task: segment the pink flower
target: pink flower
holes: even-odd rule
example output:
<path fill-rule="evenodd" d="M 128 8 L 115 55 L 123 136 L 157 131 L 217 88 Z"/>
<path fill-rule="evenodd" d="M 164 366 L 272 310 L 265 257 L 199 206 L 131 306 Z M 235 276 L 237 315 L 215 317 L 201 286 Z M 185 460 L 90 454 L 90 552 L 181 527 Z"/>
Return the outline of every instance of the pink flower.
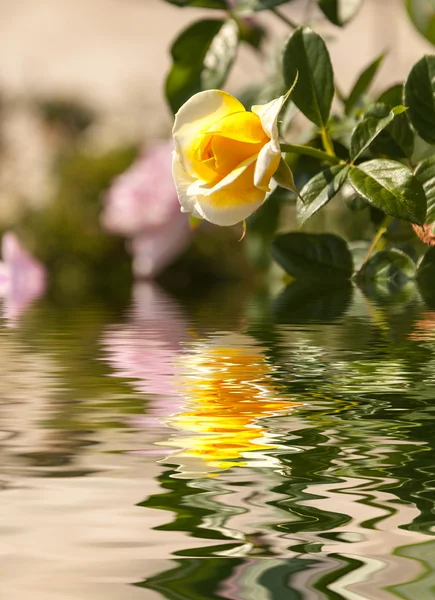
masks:
<path fill-rule="evenodd" d="M 120 234 L 131 239 L 128 247 L 133 256 L 133 271 L 136 276 L 151 278 L 157 275 L 177 257 L 187 246 L 190 240 L 190 229 L 187 215 L 181 213 L 172 175 L 172 142 L 156 144 L 122 175 L 116 179 L 105 199 L 105 205 L 102 215 L 103 226 L 110 232 Z"/>
<path fill-rule="evenodd" d="M 2 239 L 2 261 L 0 261 L 0 296 L 4 298 L 3 314 L 6 319 L 13 321 L 25 308 L 30 303 L 44 293 L 46 286 L 46 273 L 45 268 L 24 249 L 17 238 L 14 233 L 5 233 Z"/>

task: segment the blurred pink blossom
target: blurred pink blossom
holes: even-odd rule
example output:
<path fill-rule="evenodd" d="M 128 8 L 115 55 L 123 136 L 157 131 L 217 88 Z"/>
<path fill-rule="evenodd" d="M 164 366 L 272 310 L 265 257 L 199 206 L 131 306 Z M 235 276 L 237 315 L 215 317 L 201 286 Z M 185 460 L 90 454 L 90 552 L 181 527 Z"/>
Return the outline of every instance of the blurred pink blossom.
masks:
<path fill-rule="evenodd" d="M 190 239 L 189 217 L 181 212 L 172 176 L 172 142 L 165 142 L 154 145 L 144 154 L 123 174 L 115 180 L 105 199 L 105 205 L 102 215 L 103 226 L 109 231 L 129 238 L 128 248 L 133 256 L 133 269 L 135 276 L 149 278 L 156 276 L 187 248 Z"/>
<path fill-rule="evenodd" d="M 13 324 L 14 320 L 26 307 L 30 303 L 44 293 L 46 286 L 46 272 L 44 267 L 23 248 L 15 234 L 9 232 L 4 234 L 1 245 L 2 247 L 2 261 L 0 261 L 0 296 L 4 299 L 3 310 L 4 317 Z"/>

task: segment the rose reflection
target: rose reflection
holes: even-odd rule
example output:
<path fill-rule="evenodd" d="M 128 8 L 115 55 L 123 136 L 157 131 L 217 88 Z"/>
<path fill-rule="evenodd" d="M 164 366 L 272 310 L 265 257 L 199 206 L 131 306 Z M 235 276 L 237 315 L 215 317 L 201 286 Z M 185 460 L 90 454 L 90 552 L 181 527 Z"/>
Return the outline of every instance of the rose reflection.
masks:
<path fill-rule="evenodd" d="M 234 466 L 245 466 L 251 457 L 259 463 L 268 462 L 266 453 L 277 446 L 262 419 L 277 414 L 287 414 L 296 403 L 279 398 L 273 383 L 273 369 L 266 361 L 263 350 L 253 337 L 240 333 L 223 333 L 212 338 L 197 339 L 178 307 L 155 286 L 147 283 L 136 287 L 134 293 L 134 308 L 130 320 L 125 324 L 110 328 L 103 339 L 107 360 L 115 371 L 115 376 L 134 380 L 132 387 L 151 396 L 146 418 L 134 421 L 134 426 L 167 425 L 176 430 L 169 440 L 158 440 L 157 445 L 179 448 L 170 457 L 182 460 L 181 471 L 185 472 L 187 462 L 189 472 L 204 472 L 204 462 L 208 470 L 224 470 Z"/>
<path fill-rule="evenodd" d="M 212 339 L 195 342 L 179 362 L 182 366 L 182 387 L 187 401 L 185 411 L 172 417 L 171 424 L 180 431 L 187 433 L 187 437 L 177 436 L 171 441 L 171 445 L 183 445 L 182 449 L 177 452 L 177 457 L 202 459 L 211 467 L 221 469 L 246 465 L 249 458 L 265 460 L 264 451 L 272 450 L 276 445 L 266 426 L 261 423 L 262 418 L 280 413 L 285 414 L 296 404 L 279 398 L 273 384 L 273 369 L 266 361 L 263 351 L 252 337 L 239 333 L 225 333 Z"/>

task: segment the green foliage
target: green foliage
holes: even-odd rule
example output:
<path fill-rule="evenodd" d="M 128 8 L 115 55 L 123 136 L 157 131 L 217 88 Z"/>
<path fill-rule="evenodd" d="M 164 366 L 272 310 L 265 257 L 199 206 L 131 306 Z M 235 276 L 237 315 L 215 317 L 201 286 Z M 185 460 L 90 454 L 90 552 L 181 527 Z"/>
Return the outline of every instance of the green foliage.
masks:
<path fill-rule="evenodd" d="M 76 137 L 85 131 L 95 120 L 95 115 L 91 109 L 81 104 L 66 99 L 46 100 L 41 99 L 36 102 L 36 107 L 39 112 L 46 123 L 53 127 L 60 129 L 64 133 L 72 137 Z"/>
<path fill-rule="evenodd" d="M 239 30 L 239 37 L 240 41 L 250 46 L 256 50 L 260 51 L 263 43 L 266 37 L 266 30 L 261 23 L 253 22 L 255 21 L 250 22 L 245 19 L 238 19 L 237 23 Z"/>
<path fill-rule="evenodd" d="M 282 157 L 278 167 L 278 168 L 275 172 L 274 177 L 275 181 L 283 188 L 297 193 L 297 191 L 294 180 L 292 172 L 289 166 L 285 160 Z"/>
<path fill-rule="evenodd" d="M 432 156 L 421 163 L 416 170 L 415 175 L 422 185 L 426 196 L 427 204 L 427 210 L 426 221 L 429 223 L 435 223 L 435 156 Z"/>
<path fill-rule="evenodd" d="M 283 60 L 283 69 L 285 82 L 288 87 L 293 83 L 297 75 L 300 75 L 292 95 L 292 100 L 305 116 L 320 127 L 325 126 L 328 120 L 334 94 L 334 79 L 332 66 L 326 45 L 322 38 L 308 27 L 301 27 L 294 32 L 288 41 L 284 49 Z"/>
<path fill-rule="evenodd" d="M 391 158 L 411 158 L 414 151 L 414 134 L 411 128 L 406 112 L 401 112 L 400 114 L 396 114 L 394 119 L 376 137 L 371 143 L 370 148 L 372 153 L 379 155 L 387 156 Z M 390 110 L 397 104 L 383 103 L 378 102 L 372 105 L 365 115 L 367 117 L 371 116 L 380 119 L 388 117 Z M 403 86 L 399 86 L 401 87 L 403 92 Z"/>
<path fill-rule="evenodd" d="M 350 156 L 353 162 L 360 157 L 369 147 L 384 129 L 394 120 L 396 116 L 402 114 L 407 108 L 402 106 L 397 106 L 392 109 L 387 116 L 380 118 L 370 116 L 364 119 L 355 129 L 352 134 L 350 145 Z"/>
<path fill-rule="evenodd" d="M 426 217 L 427 202 L 422 185 L 414 175 L 411 169 L 398 162 L 385 159 L 376 159 L 361 164 L 351 169 L 349 176 L 349 180 L 355 191 L 370 204 L 381 210 L 386 214 L 415 223 L 423 224 Z"/>
<path fill-rule="evenodd" d="M 236 0 L 236 11 L 242 13 L 257 12 L 269 9 L 272 9 L 280 5 L 288 3 L 293 0 Z"/>
<path fill-rule="evenodd" d="M 334 24 L 341 27 L 348 23 L 357 13 L 363 4 L 363 0 L 318 0 L 319 7 L 328 19 Z"/>
<path fill-rule="evenodd" d="M 435 0 L 405 0 L 406 9 L 412 22 L 416 28 L 427 40 L 433 44 L 435 44 Z"/>
<path fill-rule="evenodd" d="M 405 85 L 405 103 L 409 108 L 409 117 L 412 124 L 421 138 L 430 144 L 435 144 L 435 55 L 426 55 L 414 65 L 410 72 Z"/>
<path fill-rule="evenodd" d="M 335 196 L 342 186 L 346 179 L 350 168 L 348 165 L 336 165 L 325 169 L 310 180 L 301 191 L 301 199 L 298 200 L 297 207 L 297 216 L 299 225 L 303 225 L 309 218 L 329 202 Z"/>
<path fill-rule="evenodd" d="M 179 7 L 193 7 L 215 9 L 219 9 L 224 10 L 228 9 L 228 5 L 226 0 L 166 0 L 166 1 Z"/>
<path fill-rule="evenodd" d="M 418 266 L 417 273 L 417 279 L 419 283 L 423 285 L 433 289 L 433 285 L 435 280 L 435 247 L 431 247 L 423 257 Z"/>
<path fill-rule="evenodd" d="M 398 105 L 403 104 L 404 96 L 404 83 L 398 83 L 389 87 L 381 93 L 376 102 L 378 103 L 385 104 L 391 108 Z"/>
<path fill-rule="evenodd" d="M 183 31 L 173 44 L 171 50 L 173 64 L 166 81 L 166 95 L 171 108 L 174 113 L 194 94 L 202 90 L 221 87 L 224 83 L 237 52 L 238 44 L 238 27 L 235 21 L 231 19 L 227 21 L 208 19 L 196 22 Z"/>
<path fill-rule="evenodd" d="M 374 60 L 358 77 L 348 97 L 344 102 L 345 110 L 345 114 L 349 115 L 358 104 L 362 97 L 367 91 L 371 85 L 384 59 L 385 54 L 382 54 Z M 400 105 L 400 102 L 396 103 Z"/>
<path fill-rule="evenodd" d="M 98 157 L 75 151 L 64 155 L 58 162 L 56 173 L 58 181 L 58 188 L 55 196 L 47 208 L 29 214 L 21 223 L 17 232 L 49 270 L 51 287 L 65 297 L 77 298 L 90 294 L 103 295 L 108 293 L 114 298 L 127 294 L 131 278 L 130 258 L 125 249 L 125 241 L 119 237 L 110 236 L 102 230 L 100 222 L 101 196 L 115 177 L 123 172 L 132 162 L 136 154 L 136 149 L 128 147 L 115 150 Z"/>
<path fill-rule="evenodd" d="M 353 272 L 353 259 L 345 241 L 337 236 L 330 234 L 312 234 L 296 232 L 277 236 L 272 245 L 272 253 L 276 261 L 292 276 L 297 279 L 349 279 Z"/>
<path fill-rule="evenodd" d="M 196 91 L 222 85 L 233 62 L 239 41 L 245 41 L 258 49 L 261 41 L 250 41 L 244 32 L 261 24 L 254 15 L 269 10 L 292 29 L 280 55 L 280 64 L 261 82 L 257 83 L 242 95 L 248 108 L 254 104 L 264 104 L 283 94 L 297 81 L 293 91 L 290 112 L 293 118 L 299 110 L 314 126 L 306 126 L 299 138 L 292 137 L 292 121 L 284 110 L 280 116 L 279 133 L 287 138 L 281 144 L 281 151 L 287 154 L 274 175 L 278 185 L 296 193 L 277 192 L 273 194 L 273 220 L 268 222 L 267 235 L 261 239 L 268 242 L 280 222 L 281 205 L 296 200 L 297 223 L 301 226 L 342 190 L 343 206 L 352 210 L 352 221 L 366 220 L 368 227 L 381 226 L 372 245 L 368 240 L 374 232 L 359 237 L 360 256 L 357 263 L 363 266 L 354 274 L 351 253 L 346 243 L 335 236 L 293 233 L 278 236 L 272 244 L 273 257 L 293 278 L 341 281 L 354 277 L 359 284 L 397 286 L 414 277 L 416 268 L 410 256 L 394 246 L 412 238 L 411 257 L 421 252 L 421 243 L 415 235 L 414 230 L 425 244 L 433 242 L 427 225 L 435 222 L 435 157 L 429 145 L 435 145 L 435 56 L 426 55 L 413 66 L 405 83 L 399 82 L 373 97 L 371 88 L 384 60 L 384 53 L 375 58 L 359 73 L 347 97 L 335 87 L 333 69 L 325 39 L 304 24 L 294 23 L 292 12 L 275 10 L 280 5 L 291 4 L 291 0 L 240 0 L 226 3 L 228 12 L 234 17 L 239 32 L 234 28 L 228 38 L 223 35 L 224 21 L 202 21 L 183 32 L 173 47 L 174 64 L 168 79 L 167 94 L 174 111 Z M 431 41 L 435 41 L 435 0 L 405 0 L 406 8 L 415 26 Z M 358 13 L 364 0 L 317 0 L 315 4 L 330 22 L 341 28 Z M 224 7 L 222 0 L 169 0 L 180 6 Z M 307 292 L 299 286 L 287 291 L 289 310 L 294 310 L 294 298 L 299 302 Z M 420 281 L 431 265 L 432 253 L 428 253 L 418 269 Z M 248 222 L 248 238 L 251 221 L 261 231 L 260 220 L 267 212 L 267 204 Z M 338 98 L 330 115 L 335 92 Z M 425 224 L 421 232 L 416 226 Z"/>

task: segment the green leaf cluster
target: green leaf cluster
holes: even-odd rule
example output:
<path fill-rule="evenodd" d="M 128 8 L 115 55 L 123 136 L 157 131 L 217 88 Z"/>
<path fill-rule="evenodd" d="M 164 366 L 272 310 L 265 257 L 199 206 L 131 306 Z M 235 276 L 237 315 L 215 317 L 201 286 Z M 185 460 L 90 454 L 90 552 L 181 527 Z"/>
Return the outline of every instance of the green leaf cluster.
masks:
<path fill-rule="evenodd" d="M 320 236 L 299 232 L 278 236 L 273 244 L 273 256 L 292 277 L 328 280 L 387 281 L 396 284 L 412 278 L 422 281 L 422 273 L 430 271 L 433 259 L 427 254 L 420 266 L 401 248 L 391 247 L 390 234 L 395 222 L 408 223 L 408 230 L 418 242 L 409 223 L 423 241 L 427 241 L 427 226 L 435 223 L 435 139 L 435 55 L 425 55 L 412 67 L 406 80 L 391 86 L 374 96 L 372 90 L 387 58 L 384 53 L 374 58 L 356 77 L 351 89 L 345 94 L 338 88 L 327 43 L 313 28 L 292 22 L 292 0 L 166 0 L 180 7 L 198 7 L 223 10 L 219 18 L 201 20 L 191 25 L 178 36 L 171 49 L 173 63 L 166 82 L 166 96 L 174 112 L 197 91 L 224 86 L 241 43 L 248 43 L 261 54 L 261 44 L 265 30 L 258 19 L 268 10 L 291 28 L 273 75 L 269 75 L 264 83 L 249 89 L 243 97 L 246 105 L 264 103 L 286 92 L 297 81 L 281 119 L 280 132 L 284 139 L 280 149 L 287 154 L 276 174 L 278 184 L 291 191 L 285 198 L 295 200 L 298 226 L 303 226 L 334 199 L 348 195 L 346 203 L 352 210 L 369 207 L 373 222 L 386 221 L 356 276 L 350 251 L 345 241 L 328 234 Z M 403 4 L 413 24 L 430 41 L 435 42 L 435 0 L 404 0 Z M 314 3 L 325 18 L 338 27 L 343 27 L 358 14 L 364 0 L 318 0 Z M 293 118 L 298 112 L 308 120 L 301 140 L 292 140 L 288 132 Z M 381 238 L 385 247 L 376 253 Z"/>
<path fill-rule="evenodd" d="M 166 80 L 166 95 L 171 108 L 174 113 L 194 94 L 202 90 L 221 87 L 225 81 L 236 55 L 239 41 L 238 26 L 234 20 L 204 19 L 191 25 L 180 34 L 171 47 L 171 52 L 173 63 Z"/>
<path fill-rule="evenodd" d="M 370 290 L 374 287 L 389 285 L 391 290 L 399 289 L 408 282 L 415 281 L 423 290 L 432 288 L 435 277 L 435 248 L 431 248 L 417 263 L 405 252 L 397 248 L 385 249 L 366 256 L 362 265 L 356 270 L 352 250 L 342 238 L 332 234 L 316 234 L 300 232 L 291 232 L 277 236 L 272 245 L 272 255 L 279 265 L 304 289 L 311 287 L 311 293 L 315 294 L 317 289 L 324 290 L 330 288 L 346 286 L 348 281 L 364 290 Z"/>

